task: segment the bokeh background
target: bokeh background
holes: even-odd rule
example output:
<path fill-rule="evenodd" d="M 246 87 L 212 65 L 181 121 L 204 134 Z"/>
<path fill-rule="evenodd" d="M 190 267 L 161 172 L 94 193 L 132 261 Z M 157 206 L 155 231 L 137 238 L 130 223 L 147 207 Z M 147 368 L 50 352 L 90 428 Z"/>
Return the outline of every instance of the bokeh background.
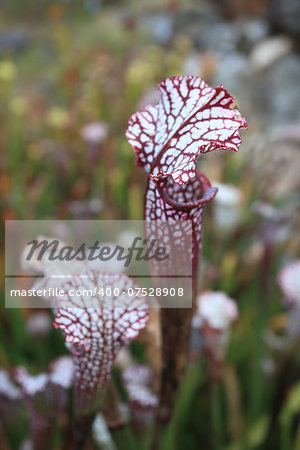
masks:
<path fill-rule="evenodd" d="M 163 448 L 171 449 L 300 449 L 300 321 L 298 330 L 289 331 L 291 308 L 284 301 L 277 279 L 280 270 L 299 256 L 300 88 L 300 66 L 299 41 L 300 6 L 298 0 L 217 0 L 213 1 L 179 0 L 118 0 L 42 0 L 1 0 L 0 21 L 0 171 L 1 211 L 3 219 L 142 219 L 145 173 L 134 165 L 134 153 L 127 142 L 124 134 L 129 116 L 143 106 L 157 101 L 157 83 L 166 77 L 185 74 L 201 76 L 211 85 L 222 84 L 234 97 L 239 109 L 248 121 L 249 130 L 241 132 L 243 142 L 238 153 L 217 152 L 199 157 L 199 168 L 219 189 L 219 195 L 205 210 L 201 289 L 220 290 L 236 300 L 241 315 L 233 328 L 216 400 L 210 392 L 204 357 L 194 362 L 183 381 L 175 415 Z M 33 374 L 44 370 L 54 357 L 66 353 L 62 336 L 51 328 L 51 313 L 43 311 L 45 328 L 39 337 L 30 325 L 35 310 L 0 310 L 0 367 L 7 370 L 16 365 L 25 365 Z M 13 449 L 26 437 L 26 416 L 7 432 Z M 134 344 L 132 350 L 137 360 L 144 360 L 143 344 Z M 140 437 L 138 449 L 147 448 L 147 443 Z M 62 448 L 61 436 L 57 430 L 57 448 Z M 4 266 L 4 249 L 1 245 L 1 265 Z"/>

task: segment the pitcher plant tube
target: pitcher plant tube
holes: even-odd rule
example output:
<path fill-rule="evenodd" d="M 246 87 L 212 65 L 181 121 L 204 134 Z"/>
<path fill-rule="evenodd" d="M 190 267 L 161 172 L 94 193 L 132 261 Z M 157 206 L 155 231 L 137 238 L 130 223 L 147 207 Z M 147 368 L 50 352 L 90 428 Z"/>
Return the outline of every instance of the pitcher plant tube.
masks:
<path fill-rule="evenodd" d="M 159 84 L 160 101 L 156 106 L 148 105 L 130 117 L 126 134 L 127 140 L 136 152 L 136 164 L 144 168 L 148 175 L 145 194 L 144 211 L 144 221 L 191 221 L 193 229 L 192 257 L 193 271 L 193 295 L 198 290 L 197 277 L 201 247 L 203 206 L 215 196 L 217 190 L 212 188 L 207 178 L 196 170 L 196 160 L 199 155 L 218 149 L 238 151 L 241 141 L 239 130 L 247 127 L 246 121 L 235 107 L 233 98 L 221 85 L 216 88 L 209 87 L 201 78 L 193 76 L 171 77 Z M 188 347 L 192 308 L 161 308 L 162 347 L 162 368 L 160 392 L 160 405 L 158 411 L 158 421 L 167 422 L 171 417 L 178 384 L 188 358 Z M 183 225 L 177 240 L 176 251 L 184 256 L 188 250 L 184 246 L 180 234 L 186 232 Z"/>
<path fill-rule="evenodd" d="M 90 296 L 82 294 L 76 297 L 68 295 L 56 299 L 58 308 L 54 322 L 55 327 L 63 330 L 68 348 L 73 356 L 74 368 L 74 411 L 73 448 L 78 450 L 84 448 L 85 442 L 91 430 L 92 424 L 110 379 L 116 357 L 120 349 L 131 339 L 135 338 L 146 323 L 148 318 L 148 308 L 144 297 L 127 295 L 129 289 L 134 289 L 135 285 L 127 276 L 118 274 L 110 275 L 91 270 L 74 276 L 64 284 L 64 290 L 68 293 L 73 289 L 87 292 L 91 289 L 97 293 Z M 104 292 L 99 289 L 100 285 Z M 118 291 L 118 295 L 113 294 Z"/>

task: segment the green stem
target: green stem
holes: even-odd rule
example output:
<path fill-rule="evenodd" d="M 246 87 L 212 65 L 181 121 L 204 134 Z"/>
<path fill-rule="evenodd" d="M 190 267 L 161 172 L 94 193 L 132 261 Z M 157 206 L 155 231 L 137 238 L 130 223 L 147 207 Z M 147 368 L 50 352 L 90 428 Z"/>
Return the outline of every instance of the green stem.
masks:
<path fill-rule="evenodd" d="M 94 411 L 93 413 L 75 418 L 74 422 L 73 431 L 73 450 L 81 450 L 85 449 L 86 442 L 89 437 L 90 438 L 92 425 L 96 414 Z"/>
<path fill-rule="evenodd" d="M 281 425 L 280 438 L 280 449 L 283 450 L 290 450 L 292 449 L 291 444 L 291 420 L 287 420 L 284 424 Z"/>
<path fill-rule="evenodd" d="M 213 446 L 214 449 L 218 450 L 223 448 L 223 422 L 222 418 L 221 395 L 221 386 L 219 382 L 213 382 L 211 388 L 211 417 L 212 433 L 214 441 Z"/>
<path fill-rule="evenodd" d="M 111 434 L 114 441 L 118 449 L 119 450 L 139 450 L 137 446 L 136 440 L 134 438 L 131 428 L 127 425 L 119 429 L 111 430 Z"/>

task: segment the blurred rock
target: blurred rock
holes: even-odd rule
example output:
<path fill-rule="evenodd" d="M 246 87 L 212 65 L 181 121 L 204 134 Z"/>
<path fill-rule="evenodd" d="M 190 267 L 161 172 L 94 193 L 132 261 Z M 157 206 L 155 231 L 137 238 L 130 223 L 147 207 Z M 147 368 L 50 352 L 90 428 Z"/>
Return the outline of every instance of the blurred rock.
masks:
<path fill-rule="evenodd" d="M 18 29 L 12 29 L 5 31 L 0 33 L 0 55 L 11 53 L 19 53 L 25 49 L 30 45 L 31 41 L 30 34 L 26 30 Z"/>
<path fill-rule="evenodd" d="M 300 120 L 295 122 L 280 125 L 275 127 L 271 132 L 271 142 L 282 142 L 287 141 L 296 143 L 300 144 Z"/>
<path fill-rule="evenodd" d="M 231 52 L 219 60 L 219 61 L 216 65 L 216 69 L 215 73 L 213 77 L 213 85 L 223 84 L 225 88 L 240 98 L 244 94 L 246 79 L 247 81 L 249 69 L 248 62 L 245 56 L 236 52 Z M 249 97 L 249 93 L 244 95 Z"/>
<path fill-rule="evenodd" d="M 242 16 L 251 15 L 259 16 L 264 17 L 268 9 L 269 0 L 254 0 L 250 1 L 246 0 L 225 0 L 227 1 L 214 0 L 214 4 L 216 2 L 222 11 L 224 16 L 228 18 L 234 18 Z"/>
<path fill-rule="evenodd" d="M 300 36 L 300 29 L 299 25 L 300 21 L 300 4 L 299 0 L 272 0 L 270 4 L 269 11 L 269 15 L 270 21 L 274 28 L 276 30 L 287 33 L 294 37 L 299 38 Z"/>
<path fill-rule="evenodd" d="M 263 39 L 267 36 L 269 29 L 268 23 L 262 19 L 248 19 L 241 17 L 234 21 L 223 21 L 215 14 L 211 14 L 209 17 L 199 17 L 196 29 L 192 32 L 189 26 L 186 32 L 193 40 L 198 48 L 206 52 L 211 52 L 216 55 L 221 56 L 225 56 L 227 52 L 238 52 L 247 49 Z M 195 17 L 193 21 L 197 21 Z"/>
<path fill-rule="evenodd" d="M 239 42 L 239 36 L 236 31 L 236 28 L 232 24 L 228 23 L 220 22 L 215 23 L 206 23 L 203 27 L 198 30 L 198 38 L 197 43 L 201 50 L 209 51 L 219 56 L 225 55 L 236 50 Z"/>
<path fill-rule="evenodd" d="M 102 1 L 100 0 L 84 0 L 84 2 L 83 6 L 86 11 L 91 14 L 96 14 L 101 10 L 102 6 Z"/>
<path fill-rule="evenodd" d="M 286 144 L 276 145 L 267 144 L 268 146 L 261 151 L 261 163 L 260 167 L 258 158 L 255 165 L 256 176 L 258 181 L 257 186 L 263 193 L 265 198 L 271 199 L 287 197 L 300 188 L 299 168 L 300 166 L 300 153 L 295 147 L 285 143 Z"/>
<path fill-rule="evenodd" d="M 138 23 L 138 27 L 144 32 L 147 32 L 151 34 L 153 38 L 156 43 L 161 45 L 165 44 L 169 41 L 173 34 L 173 23 L 171 17 L 168 15 L 162 14 L 149 15 L 141 17 Z"/>
<path fill-rule="evenodd" d="M 300 76 L 300 57 L 298 54 L 291 52 L 276 61 L 264 71 L 249 72 L 247 87 L 245 81 L 243 85 L 244 89 L 242 90 L 243 112 L 246 116 L 246 112 L 244 105 L 248 108 L 250 104 L 249 113 L 252 117 L 252 121 L 255 121 L 258 127 L 270 127 L 271 124 L 274 127 L 281 126 L 290 122 L 294 123 L 300 120 L 300 108 L 299 110 L 300 98 L 299 82 Z M 262 137 L 265 140 L 265 130 Z"/>
<path fill-rule="evenodd" d="M 270 112 L 275 120 L 278 122 L 293 121 L 300 120 L 300 111 L 299 107 L 300 101 L 300 91 L 299 87 L 300 73 L 300 56 L 292 53 L 292 54 L 286 56 L 275 64 L 269 74 L 269 83 L 270 89 L 269 93 L 270 105 Z"/>
<path fill-rule="evenodd" d="M 183 75 L 195 75 L 200 77 L 207 81 L 211 79 L 216 69 L 218 61 L 214 55 L 210 53 L 202 53 L 192 50 L 186 57 L 183 62 L 182 71 Z"/>
<path fill-rule="evenodd" d="M 242 38 L 244 39 L 247 44 L 253 45 L 267 36 L 269 29 L 269 25 L 265 20 L 261 19 L 253 19 L 251 20 L 239 20 L 237 24 L 240 33 Z"/>
<path fill-rule="evenodd" d="M 201 6 L 197 9 L 183 9 L 180 11 L 178 11 L 174 18 L 174 34 L 177 35 L 182 34 L 191 38 L 194 42 L 198 44 L 198 39 L 200 34 L 204 33 L 206 29 L 213 25 L 218 21 L 220 21 L 219 11 L 212 2 L 201 2 Z"/>
<path fill-rule="evenodd" d="M 258 72 L 267 69 L 284 56 L 288 54 L 292 48 L 292 43 L 290 39 L 284 36 L 279 36 L 275 37 L 271 37 L 262 41 L 258 42 L 253 49 L 250 55 L 250 64 L 254 72 Z"/>

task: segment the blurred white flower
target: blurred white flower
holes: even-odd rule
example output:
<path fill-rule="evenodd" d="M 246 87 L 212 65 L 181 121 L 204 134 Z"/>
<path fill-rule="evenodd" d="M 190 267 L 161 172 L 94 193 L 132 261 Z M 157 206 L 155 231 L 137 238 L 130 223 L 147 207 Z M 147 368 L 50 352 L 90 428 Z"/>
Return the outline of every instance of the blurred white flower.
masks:
<path fill-rule="evenodd" d="M 44 240 L 46 245 L 58 240 L 57 249 L 55 244 L 49 246 L 42 255 L 41 259 L 38 259 L 40 251 L 43 247 L 38 247 L 38 252 L 34 252 L 32 256 L 27 261 L 31 247 L 25 247 L 21 255 L 21 267 L 30 274 L 38 274 L 43 275 L 39 278 L 37 278 L 32 287 L 37 290 L 41 289 L 42 290 L 59 287 L 70 277 L 83 271 L 85 267 L 84 261 L 73 260 L 70 265 L 70 261 L 57 259 L 51 260 L 50 257 L 54 247 L 56 248 L 55 253 L 61 251 L 67 244 L 60 240 L 39 235 L 36 240 L 39 246 Z M 54 299 L 50 296 L 44 295 L 44 297 L 48 302 Z"/>
<path fill-rule="evenodd" d="M 261 368 L 263 373 L 267 376 L 272 376 L 274 373 L 276 369 L 276 367 L 273 359 L 269 358 L 263 358 L 261 362 Z"/>
<path fill-rule="evenodd" d="M 16 420 L 20 412 L 21 400 L 22 395 L 20 389 L 13 382 L 10 375 L 6 370 L 0 369 L 0 425 L 1 427 L 2 421 L 7 422 L 5 421 L 11 422 Z"/>
<path fill-rule="evenodd" d="M 116 240 L 119 245 L 125 248 L 131 247 L 133 243 L 137 236 L 137 232 L 136 234 L 133 230 L 127 229 L 125 229 L 125 230 L 118 234 L 117 238 Z"/>
<path fill-rule="evenodd" d="M 253 211 L 259 215 L 261 220 L 260 228 L 259 233 L 265 242 L 271 242 L 276 244 L 280 244 L 285 242 L 289 239 L 291 230 L 291 216 L 290 212 L 276 208 L 272 204 L 265 202 L 259 201 L 254 203 L 252 206 Z"/>
<path fill-rule="evenodd" d="M 158 405 L 158 398 L 152 391 L 151 387 L 153 379 L 153 374 L 151 369 L 147 366 L 139 364 L 132 364 L 125 369 L 122 374 L 122 378 L 128 397 L 128 401 L 135 420 L 146 423 L 150 421 L 154 412 Z"/>
<path fill-rule="evenodd" d="M 20 399 L 21 397 L 20 389 L 13 383 L 7 371 L 0 369 L 0 398 L 2 401 L 2 396 L 5 396 L 8 400 L 15 401 Z"/>
<path fill-rule="evenodd" d="M 75 219 L 90 219 L 92 218 L 101 211 L 103 205 L 101 200 L 96 198 L 91 198 L 93 199 L 85 200 L 80 200 L 82 201 L 76 200 L 70 202 L 69 206 L 69 210 Z"/>
<path fill-rule="evenodd" d="M 296 303 L 300 305 L 300 260 L 295 260 L 284 267 L 280 272 L 278 278 L 278 282 L 286 298 L 289 302 Z"/>
<path fill-rule="evenodd" d="M 89 144 L 93 144 L 93 145 L 102 143 L 106 138 L 108 133 L 108 128 L 106 124 L 101 122 L 92 122 L 82 127 L 81 132 L 81 136 L 83 140 Z"/>
<path fill-rule="evenodd" d="M 13 374 L 14 381 L 20 386 L 22 403 L 26 407 L 29 419 L 28 426 L 32 443 L 34 449 L 41 449 L 46 448 L 49 438 L 49 434 L 59 414 L 66 412 L 68 401 L 68 390 L 71 386 L 73 379 L 73 365 L 72 358 L 67 356 L 63 356 L 53 360 L 47 373 L 40 373 L 36 375 L 31 375 L 24 366 L 14 367 Z"/>
<path fill-rule="evenodd" d="M 295 260 L 284 267 L 280 272 L 278 278 L 278 282 L 285 297 L 284 300 L 285 304 L 289 307 L 288 315 L 287 332 L 290 338 L 295 339 L 300 336 L 300 260 Z"/>
<path fill-rule="evenodd" d="M 225 356 L 227 351 L 230 334 L 231 325 L 238 317 L 238 309 L 234 301 L 222 292 L 207 291 L 197 297 L 197 310 L 192 322 L 191 357 L 196 358 L 200 357 L 203 349 L 207 355 L 209 363 L 209 368 L 210 376 L 215 380 L 219 380 L 221 376 L 221 370 Z"/>
<path fill-rule="evenodd" d="M 124 268 L 124 261 L 117 259 L 117 256 L 114 256 L 106 261 L 102 260 L 98 258 L 94 260 L 86 260 L 86 267 L 88 270 L 92 270 L 103 273 L 115 274 L 119 274 L 123 272 Z M 109 250 L 109 254 L 113 254 L 116 245 L 112 243 L 101 243 L 101 248 L 107 247 Z"/>
<path fill-rule="evenodd" d="M 35 337 L 42 337 L 47 336 L 52 328 L 52 322 L 47 312 L 39 312 L 32 314 L 29 318 L 26 323 L 26 329 L 29 334 Z"/>
<path fill-rule="evenodd" d="M 106 423 L 105 419 L 102 414 L 98 413 L 94 421 L 93 426 L 93 436 L 97 444 L 99 444 L 103 450 L 116 450 L 116 447 L 112 439 L 112 437 Z"/>
<path fill-rule="evenodd" d="M 93 198 L 89 200 L 89 207 L 92 213 L 99 213 L 101 211 L 103 204 L 102 206 L 102 201 L 98 198 Z"/>
<path fill-rule="evenodd" d="M 229 231 L 233 229 L 239 225 L 241 218 L 241 214 L 242 210 L 241 206 L 242 200 L 242 192 L 233 185 L 217 183 L 213 182 L 213 186 L 218 188 L 218 191 L 214 201 L 214 207 L 213 211 L 214 217 L 214 221 L 217 228 L 223 231 Z"/>
<path fill-rule="evenodd" d="M 197 308 L 198 316 L 203 320 L 201 321 L 205 323 L 214 329 L 222 331 L 229 329 L 231 324 L 238 318 L 238 309 L 235 302 L 224 293 L 220 292 L 208 291 L 198 296 L 197 303 Z"/>
<path fill-rule="evenodd" d="M 66 260 L 57 260 L 57 258 L 53 260 L 50 259 L 51 253 L 59 252 L 68 245 L 66 243 L 58 239 L 51 237 L 47 237 L 39 235 L 36 240 L 37 242 L 37 250 L 30 256 L 31 247 L 26 246 L 21 255 L 21 265 L 23 269 L 31 274 L 41 273 L 46 276 L 59 277 L 63 277 L 75 273 L 79 273 L 84 267 L 83 262 L 76 260 L 71 263 Z M 42 255 L 40 259 L 39 258 L 40 250 L 42 250 Z M 53 241 L 58 241 L 58 245 Z M 43 250 L 45 248 L 45 253 Z"/>
<path fill-rule="evenodd" d="M 23 440 L 19 447 L 19 450 L 34 450 L 34 447 L 32 442 L 29 438 L 25 438 L 27 439 Z"/>

